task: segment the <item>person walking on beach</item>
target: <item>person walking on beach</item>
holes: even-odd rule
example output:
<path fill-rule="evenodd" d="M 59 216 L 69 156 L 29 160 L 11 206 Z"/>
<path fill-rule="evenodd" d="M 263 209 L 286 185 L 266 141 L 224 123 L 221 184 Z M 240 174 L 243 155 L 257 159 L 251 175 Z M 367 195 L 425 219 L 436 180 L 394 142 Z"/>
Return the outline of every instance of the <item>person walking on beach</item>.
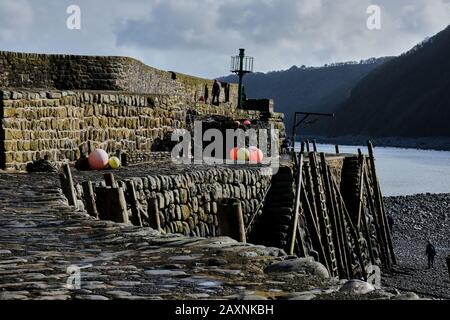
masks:
<path fill-rule="evenodd" d="M 428 243 L 426 247 L 426 254 L 428 258 L 428 269 L 433 268 L 434 268 L 434 260 L 436 255 L 436 251 L 435 248 L 431 242 L 432 241 L 428 241 Z"/>
<path fill-rule="evenodd" d="M 217 80 L 215 80 L 213 85 L 212 92 L 212 104 L 214 104 L 219 105 L 220 89 L 221 91 L 220 86 Z"/>

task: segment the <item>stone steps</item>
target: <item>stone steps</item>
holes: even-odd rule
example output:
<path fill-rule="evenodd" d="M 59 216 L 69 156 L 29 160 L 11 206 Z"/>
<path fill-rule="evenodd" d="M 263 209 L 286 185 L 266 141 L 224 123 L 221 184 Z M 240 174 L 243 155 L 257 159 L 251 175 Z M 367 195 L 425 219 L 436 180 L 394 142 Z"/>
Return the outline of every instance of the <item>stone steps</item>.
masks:
<path fill-rule="evenodd" d="M 265 201 L 266 205 L 264 206 L 261 218 L 256 227 L 252 238 L 258 243 L 269 246 L 273 246 L 286 249 L 288 235 L 291 227 L 294 205 L 294 201 L 293 176 L 291 167 L 283 166 L 276 175 L 272 177 L 272 182 L 271 187 Z"/>

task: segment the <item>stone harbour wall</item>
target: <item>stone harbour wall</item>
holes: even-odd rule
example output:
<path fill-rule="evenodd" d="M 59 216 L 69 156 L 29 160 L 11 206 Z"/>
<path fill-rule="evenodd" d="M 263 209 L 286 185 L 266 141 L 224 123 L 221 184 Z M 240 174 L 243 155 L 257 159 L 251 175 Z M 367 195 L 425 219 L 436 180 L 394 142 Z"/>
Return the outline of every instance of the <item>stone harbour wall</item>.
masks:
<path fill-rule="evenodd" d="M 146 65 L 138 60 L 127 57 L 99 56 L 64 55 L 52 55 L 10 52 L 0 51 L 0 88 L 40 88 L 64 90 L 99 90 L 122 91 L 137 93 L 173 95 L 181 95 L 194 101 L 204 95 L 205 84 L 209 89 L 210 98 L 213 80 L 206 79 L 160 70 Z M 230 85 L 230 100 L 234 105 L 237 101 L 237 85 Z M 221 101 L 225 101 L 225 93 L 222 89 L 221 96 Z"/>
<path fill-rule="evenodd" d="M 235 169 L 218 167 L 202 170 L 198 170 L 172 175 L 162 175 L 154 174 L 149 176 L 118 179 L 118 186 L 124 189 L 126 195 L 128 191 L 125 181 L 129 180 L 134 181 L 144 226 L 152 225 L 152 219 L 156 200 L 161 228 L 168 233 L 179 233 L 190 236 L 212 237 L 218 235 L 218 200 L 222 198 L 235 198 L 241 200 L 245 226 L 249 223 L 252 216 L 257 210 L 261 213 L 259 205 L 264 200 L 264 196 L 270 185 L 272 177 L 262 174 L 262 168 L 243 168 Z M 76 187 L 79 201 L 83 199 L 83 190 L 80 183 Z M 96 186 L 105 185 L 105 182 L 96 182 Z M 129 214 L 131 221 L 131 208 Z"/>
<path fill-rule="evenodd" d="M 96 88 L 100 90 L 121 90 L 116 82 L 122 66 L 120 60 L 115 58 L 81 56 L 33 54 L 9 52 L 0 52 L 0 87 L 33 88 L 83 89 L 89 89 Z"/>
<path fill-rule="evenodd" d="M 237 110 L 228 104 L 217 106 L 194 103 L 182 96 L 136 94 L 102 91 L 74 91 L 2 90 L 0 94 L 0 106 L 2 123 L 0 140 L 1 166 L 7 169 L 24 170 L 27 163 L 48 156 L 52 160 L 57 162 L 74 161 L 80 157 L 81 152 L 88 152 L 88 143 L 92 144 L 90 149 L 100 147 L 111 153 L 121 150 L 127 152 L 139 151 L 143 152 L 164 151 L 159 149 L 170 136 L 174 129 L 187 128 L 194 115 L 197 120 L 215 115 L 219 115 L 234 119 L 253 119 L 260 121 L 263 117 L 260 112 Z M 273 121 L 279 127 L 284 128 L 281 115 L 273 114 L 266 117 L 263 121 Z"/>
<path fill-rule="evenodd" d="M 229 86 L 229 101 L 225 96 L 225 88 L 221 89 L 220 106 L 214 106 L 200 101 L 208 87 L 210 102 L 213 81 L 150 67 L 135 59 L 124 57 L 31 54 L 0 51 L 0 119 L 2 123 L 0 130 L 0 169 L 24 170 L 28 162 L 48 157 L 55 162 L 74 161 L 90 149 L 101 147 L 111 153 L 118 151 L 136 152 L 130 160 L 148 159 L 155 158 L 149 152 L 169 151 L 170 143 L 170 133 L 177 129 L 192 129 L 192 121 L 221 116 L 229 121 L 247 119 L 259 122 L 258 127 L 268 127 L 271 122 L 284 134 L 283 115 L 272 112 L 265 112 L 236 110 L 237 85 Z"/>
<path fill-rule="evenodd" d="M 54 161 L 61 161 L 68 160 L 72 162 L 79 158 L 81 154 L 80 147 L 87 152 L 88 146 L 88 141 L 92 143 L 92 147 L 101 147 L 112 153 L 118 150 L 150 150 L 153 143 L 158 139 L 163 139 L 166 134 L 174 128 L 182 128 L 187 107 L 179 97 L 135 95 L 114 93 L 108 94 L 81 92 L 29 92 L 3 91 L 2 95 L 5 165 L 6 169 L 24 169 L 25 163 L 47 156 Z"/>

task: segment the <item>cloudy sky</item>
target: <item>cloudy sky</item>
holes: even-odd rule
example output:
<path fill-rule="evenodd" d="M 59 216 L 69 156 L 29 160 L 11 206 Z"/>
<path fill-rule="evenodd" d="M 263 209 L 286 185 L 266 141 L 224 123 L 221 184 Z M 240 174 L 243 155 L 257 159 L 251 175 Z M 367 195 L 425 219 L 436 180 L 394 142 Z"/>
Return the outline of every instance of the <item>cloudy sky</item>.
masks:
<path fill-rule="evenodd" d="M 432 36 L 450 24 L 450 0 L 215 0 L 0 0 L 0 50 L 48 53 L 61 53 L 132 56 L 152 66 L 211 78 L 228 74 L 230 56 L 236 54 L 240 47 L 247 48 L 247 54 L 255 57 L 255 69 L 262 72 L 287 69 L 293 65 L 317 66 L 328 63 L 399 54 L 409 49 L 428 36 Z M 69 5 L 78 5 L 81 10 L 81 30 L 71 30 L 66 27 L 67 14 L 66 10 Z M 366 11 L 369 5 L 378 5 L 381 9 L 381 30 L 369 30 L 365 24 L 369 16 Z"/>

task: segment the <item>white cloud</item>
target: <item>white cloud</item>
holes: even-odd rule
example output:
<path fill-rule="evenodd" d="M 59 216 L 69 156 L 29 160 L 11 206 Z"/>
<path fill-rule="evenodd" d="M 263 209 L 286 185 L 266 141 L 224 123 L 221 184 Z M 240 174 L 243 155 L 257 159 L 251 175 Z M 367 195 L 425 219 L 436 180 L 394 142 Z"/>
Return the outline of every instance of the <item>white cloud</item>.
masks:
<path fill-rule="evenodd" d="M 247 48 L 247 53 L 255 57 L 255 67 L 260 71 L 285 69 L 293 65 L 318 65 L 338 61 L 356 60 L 376 56 L 397 55 L 409 49 L 426 37 L 434 34 L 445 28 L 450 20 L 450 0 L 444 0 L 269 0 L 133 0 L 125 2 L 121 0 L 76 0 L 82 11 L 82 31 L 70 31 L 65 28 L 66 7 L 75 2 L 68 0 L 50 1 L 0 0 L 0 15 L 7 18 L 0 20 L 0 49 L 7 50 L 112 55 L 131 55 L 155 67 L 198 75 L 212 77 L 226 74 L 230 56 L 237 53 L 239 47 Z M 371 3 L 382 6 L 382 31 L 371 31 L 366 28 L 366 9 Z"/>
<path fill-rule="evenodd" d="M 31 31 L 30 29 L 33 19 L 33 13 L 31 8 L 27 1 L 19 0 L 0 0 L 0 41 L 22 40 L 25 36 L 25 35 Z"/>
<path fill-rule="evenodd" d="M 319 12 L 322 7 L 322 1 L 320 0 L 306 0 L 308 1 L 303 1 L 298 3 L 297 5 L 297 9 L 299 12 L 301 16 L 307 16 Z"/>
<path fill-rule="evenodd" d="M 440 29 L 442 25 L 449 24 L 450 22 L 450 0 L 436 0 L 434 1 L 430 1 L 425 4 L 423 9 L 421 10 L 421 14 L 424 26 L 431 32 L 435 31 L 436 29 Z"/>

